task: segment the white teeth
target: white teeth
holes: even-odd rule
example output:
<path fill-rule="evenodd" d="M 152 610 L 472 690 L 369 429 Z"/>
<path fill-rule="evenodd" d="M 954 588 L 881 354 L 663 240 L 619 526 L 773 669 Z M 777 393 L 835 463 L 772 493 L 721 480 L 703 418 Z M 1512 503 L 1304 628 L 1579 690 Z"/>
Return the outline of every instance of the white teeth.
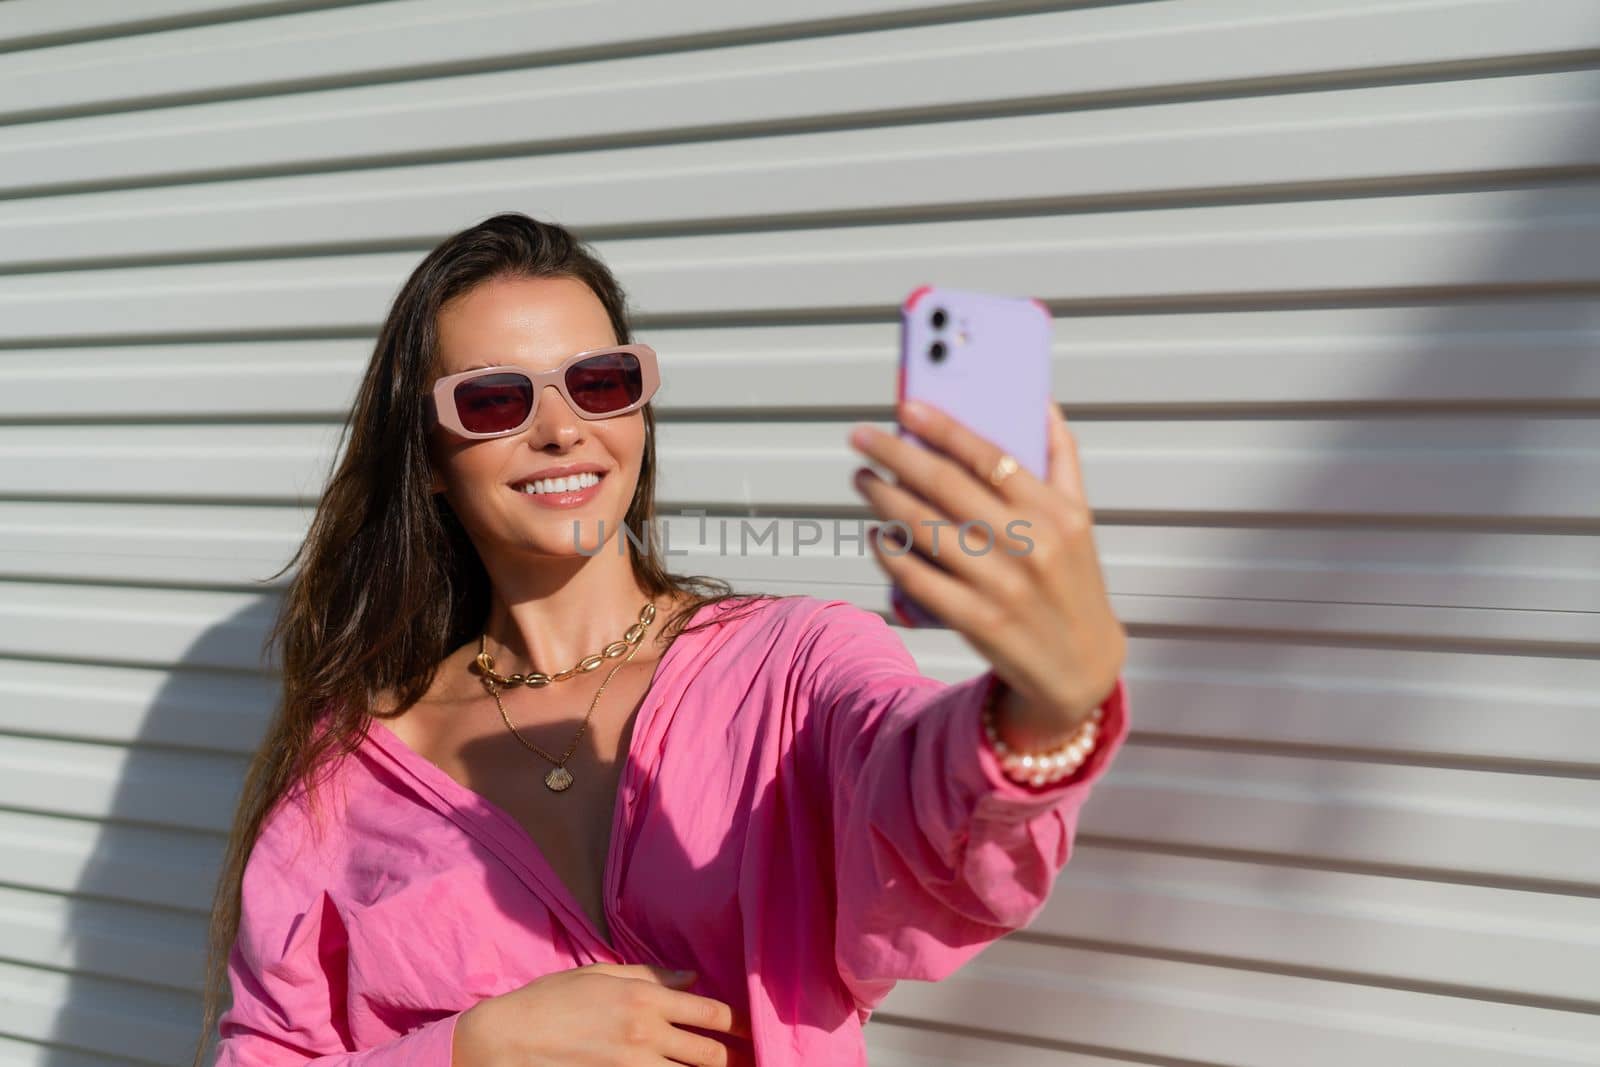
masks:
<path fill-rule="evenodd" d="M 592 472 L 585 472 L 581 474 L 559 478 L 547 478 L 521 484 L 518 488 L 526 494 L 533 495 L 548 493 L 571 492 L 586 488 L 600 481 L 599 475 Z"/>

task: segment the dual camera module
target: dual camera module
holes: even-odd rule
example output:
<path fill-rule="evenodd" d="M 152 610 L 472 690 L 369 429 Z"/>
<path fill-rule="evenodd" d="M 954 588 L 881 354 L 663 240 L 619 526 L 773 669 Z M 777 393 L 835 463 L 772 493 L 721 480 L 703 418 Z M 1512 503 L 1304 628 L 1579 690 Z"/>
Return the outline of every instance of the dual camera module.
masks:
<path fill-rule="evenodd" d="M 944 341 L 936 339 L 930 346 L 928 352 L 929 359 L 936 363 L 941 362 L 947 354 L 947 348 Z M 930 323 L 935 331 L 943 330 L 948 320 L 947 312 L 942 308 L 935 308 L 930 315 Z"/>

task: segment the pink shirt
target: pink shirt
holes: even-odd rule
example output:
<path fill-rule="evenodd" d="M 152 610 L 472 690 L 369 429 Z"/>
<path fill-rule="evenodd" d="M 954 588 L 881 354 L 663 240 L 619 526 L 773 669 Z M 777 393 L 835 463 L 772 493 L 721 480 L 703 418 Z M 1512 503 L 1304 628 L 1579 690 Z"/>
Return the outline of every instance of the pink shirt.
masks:
<path fill-rule="evenodd" d="M 675 638 L 662 656 L 636 719 L 618 791 L 603 885 L 612 950 L 512 816 L 413 751 L 379 720 L 371 720 L 360 749 L 336 766 L 319 841 L 296 791 L 269 816 L 243 874 L 241 928 L 228 963 L 234 1001 L 222 1017 L 216 1067 L 298 1064 L 451 1067 L 453 1028 L 461 1010 L 550 973 L 593 963 L 648 963 L 700 972 L 690 991 L 726 1001 L 752 1026 L 753 1042 L 721 1033 L 733 1065 L 865 1065 L 862 1024 L 899 978 L 942 980 L 990 943 L 1034 919 L 1069 855 L 1079 809 L 1127 734 L 1123 682 L 1104 705 L 1102 742 L 1076 775 L 1051 787 L 1020 786 L 1004 778 L 979 726 L 990 671 L 953 685 L 921 675 L 899 635 L 877 615 L 843 601 L 793 596 L 760 604 L 742 618 Z M 538 784 L 548 767 L 530 755 L 530 782 Z M 727 602 L 700 608 L 695 623 L 729 609 Z"/>

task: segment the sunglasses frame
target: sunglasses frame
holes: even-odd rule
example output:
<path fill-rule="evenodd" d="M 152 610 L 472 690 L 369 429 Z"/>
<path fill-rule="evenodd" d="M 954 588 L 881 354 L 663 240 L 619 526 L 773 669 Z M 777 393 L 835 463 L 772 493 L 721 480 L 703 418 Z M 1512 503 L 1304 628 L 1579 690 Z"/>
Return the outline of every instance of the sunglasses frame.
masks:
<path fill-rule="evenodd" d="M 547 385 L 554 385 L 575 414 L 588 421 L 597 421 L 625 415 L 642 407 L 651 400 L 661 384 L 656 350 L 646 344 L 633 343 L 587 350 L 574 354 L 557 367 L 541 372 L 534 372 L 520 366 L 508 365 L 477 368 L 438 378 L 426 396 L 429 426 L 440 426 L 461 437 L 473 440 L 492 439 L 522 432 L 531 424 L 538 410 L 540 396 Z M 531 381 L 533 398 L 528 415 L 519 425 L 508 429 L 490 432 L 472 432 L 463 426 L 453 397 L 456 386 L 476 378 L 501 373 L 518 373 Z M 564 378 L 574 364 L 595 356 L 613 353 L 633 354 L 639 362 L 642 388 L 639 399 L 626 407 L 600 414 L 589 413 L 572 398 Z"/>

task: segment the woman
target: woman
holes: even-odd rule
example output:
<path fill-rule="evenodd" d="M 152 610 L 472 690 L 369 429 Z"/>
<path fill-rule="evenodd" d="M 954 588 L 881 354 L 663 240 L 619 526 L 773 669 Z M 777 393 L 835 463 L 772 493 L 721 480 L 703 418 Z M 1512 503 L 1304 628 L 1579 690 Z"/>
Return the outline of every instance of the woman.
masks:
<path fill-rule="evenodd" d="M 929 518 L 1029 521 L 1032 552 L 942 553 L 943 570 L 897 545 L 872 542 L 884 570 L 973 643 L 993 669 L 953 687 L 923 676 L 880 616 L 835 599 L 733 596 L 724 583 L 667 573 L 655 532 L 654 350 L 632 342 L 621 289 L 606 268 L 563 228 L 504 213 L 447 239 L 416 268 L 387 315 L 349 420 L 350 442 L 319 505 L 269 643 L 282 639 L 283 702 L 248 772 L 217 893 L 200 1061 L 226 976 L 233 1002 L 220 1019 L 217 1067 L 290 1064 L 491 1067 L 543 1064 L 863 1064 L 862 1023 L 898 978 L 939 979 L 1038 912 L 1068 854 L 1078 807 L 1126 734 L 1120 668 L 1125 640 L 1104 592 L 1072 440 L 1052 401 L 1052 465 L 1047 482 L 1002 461 L 998 449 L 936 412 L 914 425 L 938 456 L 861 426 L 851 440 L 902 484 L 859 472 L 857 485 L 876 515 L 907 522 L 925 553 Z M 1045 772 L 1019 752 L 1062 749 Z"/>

